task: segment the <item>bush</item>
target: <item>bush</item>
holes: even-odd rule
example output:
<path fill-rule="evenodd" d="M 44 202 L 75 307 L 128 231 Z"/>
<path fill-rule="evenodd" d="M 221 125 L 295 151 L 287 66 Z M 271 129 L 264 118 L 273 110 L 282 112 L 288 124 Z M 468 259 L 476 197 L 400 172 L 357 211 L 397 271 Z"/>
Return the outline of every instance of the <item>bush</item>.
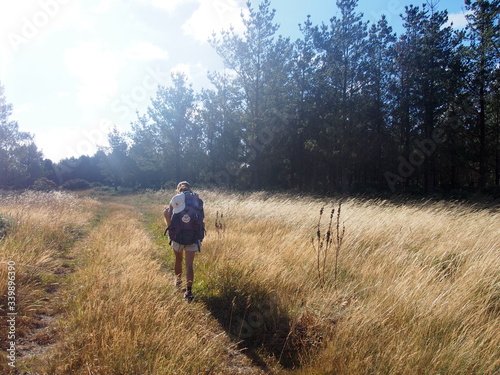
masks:
<path fill-rule="evenodd" d="M 62 185 L 62 188 L 66 190 L 83 190 L 88 189 L 90 188 L 90 184 L 86 180 L 80 179 L 73 179 L 66 182 Z"/>
<path fill-rule="evenodd" d="M 44 177 L 41 178 L 35 181 L 32 187 L 33 190 L 42 191 L 51 191 L 56 189 L 56 185 L 55 182 Z"/>
<path fill-rule="evenodd" d="M 177 183 L 174 181 L 171 180 L 164 183 L 161 188 L 165 190 L 175 190 L 177 186 Z"/>

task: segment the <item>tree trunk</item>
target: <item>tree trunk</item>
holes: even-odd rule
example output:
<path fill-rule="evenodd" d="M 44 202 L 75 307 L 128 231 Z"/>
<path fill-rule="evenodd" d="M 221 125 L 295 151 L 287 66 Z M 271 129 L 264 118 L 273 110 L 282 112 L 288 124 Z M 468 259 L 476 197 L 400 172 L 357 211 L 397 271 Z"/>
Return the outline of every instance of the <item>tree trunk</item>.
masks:
<path fill-rule="evenodd" d="M 480 109 L 478 121 L 479 131 L 479 179 L 478 186 L 479 190 L 483 190 L 486 186 L 487 178 L 487 164 L 486 141 L 486 131 L 485 108 L 485 95 L 484 82 L 482 80 L 480 90 L 480 95 L 479 99 Z"/>

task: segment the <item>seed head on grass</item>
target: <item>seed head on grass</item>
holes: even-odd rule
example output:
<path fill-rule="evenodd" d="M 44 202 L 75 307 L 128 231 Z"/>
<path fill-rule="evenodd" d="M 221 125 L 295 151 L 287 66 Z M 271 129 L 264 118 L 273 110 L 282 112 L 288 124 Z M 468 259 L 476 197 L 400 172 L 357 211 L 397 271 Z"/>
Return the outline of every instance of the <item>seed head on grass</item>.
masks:
<path fill-rule="evenodd" d="M 325 277 L 328 256 L 331 245 L 333 241 L 332 234 L 332 226 L 335 208 L 331 209 L 329 221 L 327 228 L 326 233 L 323 234 L 321 228 L 321 220 L 324 212 L 325 206 L 320 209 L 316 233 L 316 238 L 311 238 L 312 245 L 316 253 L 318 280 L 320 287 L 324 287 L 326 282 Z"/>
<path fill-rule="evenodd" d="M 221 212 L 219 216 L 219 211 L 217 211 L 216 214 L 215 223 L 215 227 L 217 235 L 218 240 L 221 240 L 224 236 L 226 228 L 224 221 L 224 214 Z"/>
<path fill-rule="evenodd" d="M 321 288 L 325 287 L 326 279 L 327 263 L 331 247 L 335 237 L 336 241 L 335 256 L 334 281 L 336 284 L 338 272 L 338 259 L 345 232 L 345 226 L 341 221 L 341 209 L 342 203 L 339 201 L 336 218 L 335 236 L 333 232 L 333 221 L 335 214 L 335 208 L 331 208 L 328 224 L 326 228 L 326 233 L 322 233 L 321 221 L 326 206 L 322 206 L 320 209 L 318 221 L 316 227 L 316 237 L 311 239 L 312 246 L 316 253 L 316 263 L 318 278 L 318 282 Z"/>

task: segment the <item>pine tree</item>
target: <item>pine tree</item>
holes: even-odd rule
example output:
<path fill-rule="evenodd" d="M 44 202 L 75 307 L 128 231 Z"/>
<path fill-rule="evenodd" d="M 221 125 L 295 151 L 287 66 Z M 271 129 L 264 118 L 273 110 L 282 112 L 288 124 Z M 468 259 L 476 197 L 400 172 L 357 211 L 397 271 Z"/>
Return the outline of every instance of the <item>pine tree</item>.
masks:
<path fill-rule="evenodd" d="M 173 73 L 171 77 L 173 86 L 169 87 L 161 86 L 157 89 L 156 97 L 152 100 L 147 112 L 147 119 L 142 119 L 137 129 L 142 132 L 143 141 L 151 143 L 142 146 L 148 148 L 149 155 L 158 155 L 153 159 L 158 164 L 155 169 L 160 171 L 165 181 L 171 180 L 176 181 L 196 177 L 192 166 L 202 154 L 201 141 L 201 135 L 198 125 L 195 121 L 196 108 L 194 91 L 187 81 L 186 75 L 182 73 Z"/>
<path fill-rule="evenodd" d="M 338 184 L 343 192 L 347 192 L 354 176 L 355 164 L 360 151 L 358 144 L 359 135 L 361 95 L 365 82 L 363 67 L 366 50 L 367 23 L 362 20 L 363 14 L 355 12 L 358 0 L 338 0 L 337 5 L 341 13 L 341 18 L 333 17 L 328 25 L 323 25 L 318 31 L 316 37 L 316 43 L 321 55 L 318 79 L 324 82 L 322 86 L 317 87 L 324 92 L 321 106 L 324 114 L 325 134 L 329 142 L 327 150 L 330 155 L 330 163 L 328 184 Z"/>
<path fill-rule="evenodd" d="M 299 25 L 303 38 L 297 40 L 294 44 L 291 93 L 290 130 L 290 178 L 292 186 L 298 187 L 303 190 L 318 185 L 321 170 L 325 167 L 322 155 L 317 153 L 319 129 L 319 119 L 320 115 L 317 110 L 317 90 L 318 52 L 313 40 L 318 28 L 313 26 L 309 15 L 303 25 Z"/>
<path fill-rule="evenodd" d="M 498 72 L 500 64 L 500 0 L 479 0 L 475 1 L 465 0 L 466 8 L 470 13 L 466 16 L 468 21 L 467 34 L 467 39 L 469 46 L 467 57 L 469 72 L 469 80 L 470 94 L 473 99 L 472 113 L 474 125 L 472 129 L 474 139 L 477 139 L 477 158 L 478 186 L 481 190 L 486 187 L 490 173 L 488 164 L 489 150 L 493 144 L 492 140 L 495 124 L 493 113 L 499 105 L 495 100 L 495 80 L 498 76 Z"/>
<path fill-rule="evenodd" d="M 363 160 L 364 170 L 372 175 L 364 177 L 367 181 L 376 183 L 380 188 L 384 182 L 384 170 L 387 166 L 384 162 L 386 155 L 393 155 L 397 152 L 389 132 L 390 124 L 390 116 L 394 109 L 395 105 L 393 90 L 396 84 L 396 73 L 394 67 L 395 54 L 394 45 L 396 38 L 384 15 L 380 20 L 370 28 L 367 46 L 366 64 L 365 68 L 367 84 L 364 93 L 363 108 L 366 125 L 366 129 L 362 140 L 366 151 Z"/>
<path fill-rule="evenodd" d="M 206 147 L 208 155 L 208 171 L 205 177 L 220 186 L 229 186 L 234 187 L 243 167 L 239 147 L 242 137 L 242 125 L 241 120 L 243 111 L 242 106 L 243 99 L 236 88 L 231 83 L 227 76 L 217 73 L 212 73 L 209 76 L 215 89 L 211 90 L 203 90 L 201 94 L 202 107 L 200 113 L 202 125 L 203 124 Z"/>
<path fill-rule="evenodd" d="M 430 9 L 425 3 L 421 8 L 413 6 L 406 7 L 406 12 L 403 18 L 406 31 L 396 45 L 398 55 L 397 57 L 400 83 L 398 95 L 399 107 L 397 114 L 400 129 L 399 134 L 401 142 L 402 157 L 408 166 L 407 171 L 403 177 L 408 187 L 409 179 L 414 179 L 418 185 L 422 184 L 426 193 L 433 193 L 438 177 L 437 162 L 440 150 L 440 142 L 436 142 L 436 132 L 444 131 L 445 115 L 452 100 L 456 97 L 457 93 L 450 89 L 457 87 L 450 85 L 455 73 L 453 69 L 458 51 L 460 39 L 450 26 L 446 26 L 448 18 L 446 11 L 438 12 L 431 4 Z"/>
<path fill-rule="evenodd" d="M 286 94 L 291 51 L 289 40 L 280 36 L 275 40 L 276 33 L 280 25 L 273 23 L 275 10 L 270 8 L 270 0 L 265 0 L 259 4 L 258 9 L 253 8 L 250 2 L 247 2 L 248 12 L 248 17 L 242 16 L 245 29 L 241 36 L 232 29 L 222 32 L 219 38 L 214 35 L 210 43 L 222 59 L 227 70 L 234 73 L 232 85 L 240 90 L 243 99 L 242 104 L 244 110 L 243 129 L 243 139 L 241 154 L 245 156 L 245 162 L 251 174 L 251 178 L 254 188 L 261 188 L 265 184 L 269 186 L 276 177 L 277 163 L 283 158 L 275 158 L 276 154 L 280 154 L 277 140 L 283 133 L 280 128 L 276 128 L 277 114 L 285 106 L 282 101 Z"/>
<path fill-rule="evenodd" d="M 128 154 L 128 146 L 127 139 L 115 126 L 108 135 L 108 140 L 109 146 L 106 150 L 107 152 L 105 161 L 101 165 L 102 171 L 108 178 L 116 188 L 121 185 L 133 185 L 130 179 L 130 175 L 132 172 L 133 163 Z"/>

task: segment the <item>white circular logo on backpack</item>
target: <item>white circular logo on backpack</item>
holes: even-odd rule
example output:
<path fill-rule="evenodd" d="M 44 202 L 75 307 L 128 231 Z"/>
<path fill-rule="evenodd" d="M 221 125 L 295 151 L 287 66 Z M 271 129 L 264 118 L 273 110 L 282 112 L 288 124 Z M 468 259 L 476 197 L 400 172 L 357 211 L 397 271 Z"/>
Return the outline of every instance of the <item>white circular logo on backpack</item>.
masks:
<path fill-rule="evenodd" d="M 185 223 L 189 223 L 191 219 L 189 215 L 187 214 L 185 214 L 182 218 L 181 220 Z"/>

